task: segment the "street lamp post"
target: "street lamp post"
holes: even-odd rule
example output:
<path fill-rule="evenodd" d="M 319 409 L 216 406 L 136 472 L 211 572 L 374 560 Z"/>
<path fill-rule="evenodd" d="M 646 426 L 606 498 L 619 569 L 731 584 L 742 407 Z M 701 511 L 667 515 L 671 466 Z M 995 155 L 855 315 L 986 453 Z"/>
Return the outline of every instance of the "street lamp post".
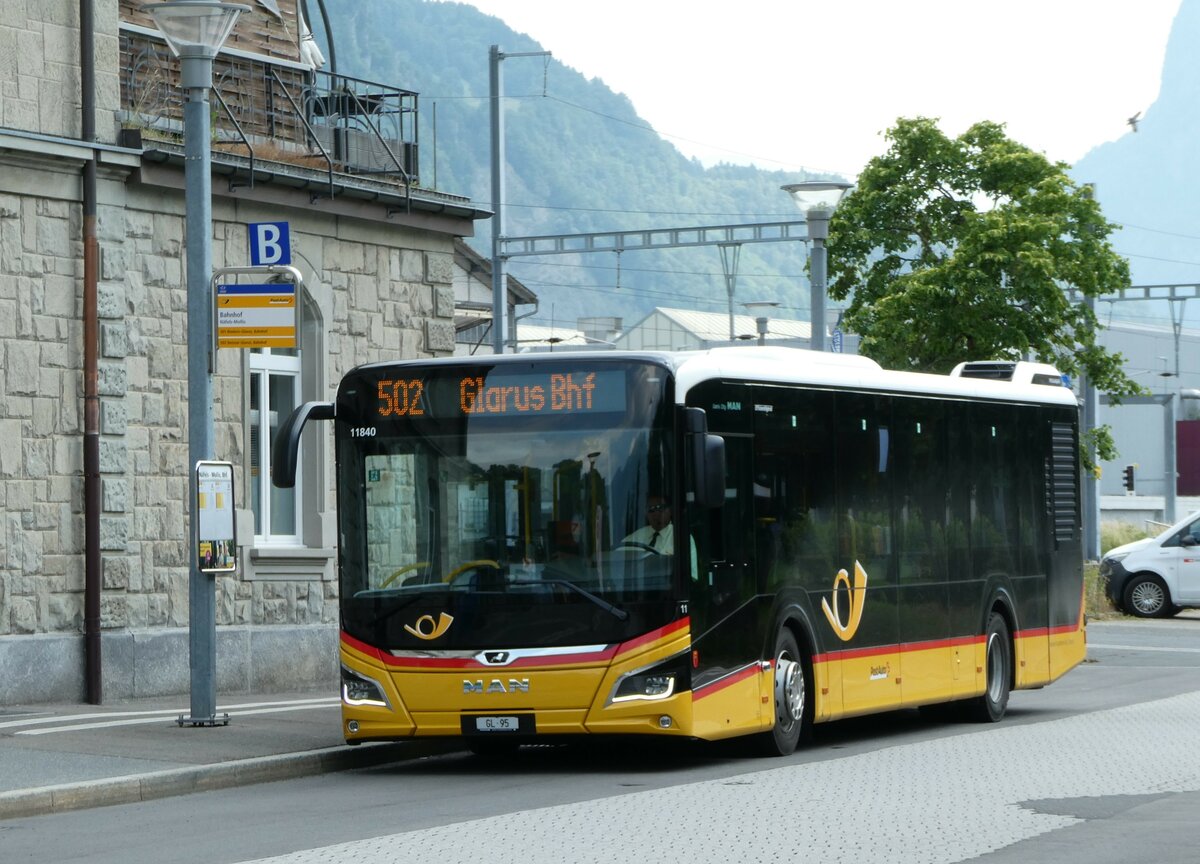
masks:
<path fill-rule="evenodd" d="M 807 181 L 799 183 L 784 185 L 782 189 L 792 195 L 793 199 L 805 214 L 809 242 L 811 301 L 811 322 L 810 349 L 820 351 L 825 351 L 825 326 L 827 253 L 825 243 L 828 236 L 828 225 L 834 209 L 851 184 L 837 181 Z"/>
<path fill-rule="evenodd" d="M 213 61 L 246 6 L 203 0 L 178 0 L 145 6 L 174 54 L 180 59 L 181 87 L 188 93 L 184 106 L 187 329 L 189 489 L 198 463 L 213 458 L 212 373 L 215 360 L 212 356 L 211 245 L 211 138 L 209 108 Z M 216 723 L 215 575 L 200 571 L 194 543 L 189 540 L 189 661 L 191 688 L 190 716 L 178 719 L 181 724 L 212 725 Z M 190 491 L 190 538 L 197 536 L 197 507 L 195 490 Z"/>

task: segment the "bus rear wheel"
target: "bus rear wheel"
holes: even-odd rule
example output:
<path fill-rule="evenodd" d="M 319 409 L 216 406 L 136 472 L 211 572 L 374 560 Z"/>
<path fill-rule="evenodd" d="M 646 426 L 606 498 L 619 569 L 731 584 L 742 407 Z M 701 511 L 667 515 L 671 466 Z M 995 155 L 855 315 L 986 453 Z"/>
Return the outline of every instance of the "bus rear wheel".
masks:
<path fill-rule="evenodd" d="M 1003 616 L 994 612 L 990 616 L 985 634 L 986 651 L 985 662 L 985 690 L 982 696 L 977 697 L 970 703 L 969 712 L 971 719 L 980 722 L 997 722 L 1005 715 L 1012 685 L 1011 641 L 1008 626 Z"/>
<path fill-rule="evenodd" d="M 758 736 L 758 742 L 764 755 L 773 756 L 784 756 L 794 752 L 802 740 L 806 739 L 811 728 L 812 707 L 808 695 L 808 682 L 806 668 L 795 636 L 789 628 L 782 627 L 777 637 L 774 655 L 773 697 L 774 709 L 774 722 L 771 730 Z"/>

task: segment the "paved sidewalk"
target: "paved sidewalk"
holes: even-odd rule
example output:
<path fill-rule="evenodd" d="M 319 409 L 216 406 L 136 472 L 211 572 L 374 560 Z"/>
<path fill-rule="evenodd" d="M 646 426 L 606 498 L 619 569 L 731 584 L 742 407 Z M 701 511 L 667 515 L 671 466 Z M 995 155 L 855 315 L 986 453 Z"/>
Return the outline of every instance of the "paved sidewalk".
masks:
<path fill-rule="evenodd" d="M 341 735 L 338 697 L 324 692 L 262 696 L 243 695 L 217 698 L 217 714 L 229 714 L 228 726 L 201 727 L 179 726 L 176 718 L 190 713 L 187 695 L 102 705 L 56 705 L 0 706 L 0 820 L 122 803 L 371 766 L 447 752 L 451 745 L 418 741 L 347 746 Z"/>

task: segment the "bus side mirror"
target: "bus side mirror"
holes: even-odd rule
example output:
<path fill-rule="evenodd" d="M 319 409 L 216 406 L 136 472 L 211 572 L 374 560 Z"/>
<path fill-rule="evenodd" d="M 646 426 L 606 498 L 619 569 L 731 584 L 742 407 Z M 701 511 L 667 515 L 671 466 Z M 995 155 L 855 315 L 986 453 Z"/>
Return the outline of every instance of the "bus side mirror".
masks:
<path fill-rule="evenodd" d="M 306 402 L 294 409 L 278 429 L 272 453 L 271 474 L 273 484 L 280 488 L 292 488 L 295 484 L 300 437 L 307 419 L 327 420 L 335 418 L 334 402 Z"/>
<path fill-rule="evenodd" d="M 702 409 L 690 407 L 685 409 L 687 441 L 691 451 L 693 492 L 695 503 L 700 507 L 712 509 L 723 505 L 725 496 L 725 459 L 724 440 L 720 436 L 708 433 L 706 415 Z"/>

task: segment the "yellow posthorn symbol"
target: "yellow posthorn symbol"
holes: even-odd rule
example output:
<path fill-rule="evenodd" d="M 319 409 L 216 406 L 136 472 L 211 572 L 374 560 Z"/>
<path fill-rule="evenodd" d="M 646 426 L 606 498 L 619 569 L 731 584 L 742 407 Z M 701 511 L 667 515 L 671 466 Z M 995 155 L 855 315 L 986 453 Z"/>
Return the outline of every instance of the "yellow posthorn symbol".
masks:
<path fill-rule="evenodd" d="M 444 635 L 455 618 L 443 611 L 435 625 L 432 615 L 426 614 L 417 619 L 414 625 L 404 625 L 404 629 L 415 637 L 425 640 L 432 640 Z"/>
<path fill-rule="evenodd" d="M 865 603 L 865 594 L 867 583 L 867 574 L 859 562 L 855 560 L 855 573 L 853 587 L 845 569 L 840 569 L 835 577 L 833 588 L 829 599 L 822 599 L 822 608 L 826 617 L 837 636 L 843 641 L 849 641 L 855 634 L 860 624 Z M 850 594 L 850 619 L 847 625 L 842 623 L 838 606 L 838 589 L 843 586 Z"/>

